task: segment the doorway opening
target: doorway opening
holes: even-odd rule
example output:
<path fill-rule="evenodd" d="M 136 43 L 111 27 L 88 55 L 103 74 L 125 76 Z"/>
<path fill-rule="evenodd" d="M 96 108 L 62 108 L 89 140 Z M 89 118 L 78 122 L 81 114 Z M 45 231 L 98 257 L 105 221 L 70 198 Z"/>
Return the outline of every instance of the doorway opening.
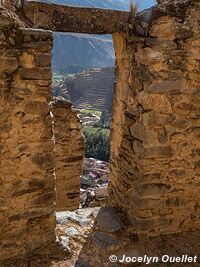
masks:
<path fill-rule="evenodd" d="M 54 97 L 72 103 L 72 111 L 76 112 L 81 124 L 81 129 L 85 142 L 85 148 L 82 174 L 80 176 L 80 204 L 80 208 L 103 206 L 107 195 L 107 190 L 109 179 L 109 172 L 110 132 L 112 116 L 112 107 L 113 91 L 115 80 L 115 55 L 112 37 L 111 35 L 97 35 L 69 33 L 69 34 L 56 33 L 54 36 L 53 61 L 52 67 L 53 69 L 53 84 L 52 88 Z M 77 193 L 70 192 L 71 197 L 77 197 Z"/>

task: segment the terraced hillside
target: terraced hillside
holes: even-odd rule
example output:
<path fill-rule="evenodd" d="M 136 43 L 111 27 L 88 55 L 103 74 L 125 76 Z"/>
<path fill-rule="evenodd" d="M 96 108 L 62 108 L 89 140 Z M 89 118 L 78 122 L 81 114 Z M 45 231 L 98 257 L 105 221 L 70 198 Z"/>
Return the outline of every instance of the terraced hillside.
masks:
<path fill-rule="evenodd" d="M 72 79 L 72 77 L 65 80 L 64 84 L 60 85 L 59 87 L 66 92 L 66 88 L 67 89 L 74 107 L 82 109 L 86 109 L 84 108 L 91 109 L 100 110 L 111 111 L 112 107 L 113 88 L 115 79 L 114 72 L 114 68 L 110 67 L 106 68 L 96 68 L 84 71 L 76 75 Z"/>

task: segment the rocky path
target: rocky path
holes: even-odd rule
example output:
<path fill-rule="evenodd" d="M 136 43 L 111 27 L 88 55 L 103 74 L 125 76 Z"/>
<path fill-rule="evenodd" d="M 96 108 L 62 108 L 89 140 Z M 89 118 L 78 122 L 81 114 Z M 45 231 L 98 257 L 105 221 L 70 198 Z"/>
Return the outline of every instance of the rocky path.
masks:
<path fill-rule="evenodd" d="M 198 259 L 200 259 L 199 250 L 200 252 L 199 236 L 200 232 L 195 232 L 180 234 L 176 234 L 168 236 L 162 236 L 148 239 L 148 240 L 140 236 L 131 234 L 130 227 L 126 222 L 124 215 L 114 208 L 110 207 L 104 207 L 102 208 L 92 208 L 80 209 L 73 212 L 61 212 L 57 213 L 57 223 L 56 234 L 59 242 L 66 253 L 66 258 L 62 260 L 58 260 L 52 261 L 51 267 L 106 267 L 147 266 L 145 262 L 125 263 L 119 263 L 118 259 L 122 259 L 124 254 L 125 255 L 138 258 L 148 256 L 158 257 L 159 261 L 160 262 L 148 264 L 151 266 L 160 267 L 172 266 L 161 262 L 162 255 L 172 255 L 176 256 L 187 255 L 197 255 Z M 200 266 L 200 262 L 198 261 L 192 264 L 184 263 L 173 263 L 172 267 L 185 266 Z M 111 255 L 117 256 L 117 261 L 113 263 L 108 260 Z"/>

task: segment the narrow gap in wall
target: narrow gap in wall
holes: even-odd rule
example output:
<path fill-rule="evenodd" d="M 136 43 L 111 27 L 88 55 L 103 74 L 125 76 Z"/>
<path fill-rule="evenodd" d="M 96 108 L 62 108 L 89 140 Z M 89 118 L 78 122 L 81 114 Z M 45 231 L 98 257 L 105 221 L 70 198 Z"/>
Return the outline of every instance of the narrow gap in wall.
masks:
<path fill-rule="evenodd" d="M 53 63 L 52 61 L 53 75 L 53 96 L 58 97 L 64 100 L 69 101 L 73 104 L 72 108 L 78 112 L 78 116 L 82 124 L 82 130 L 85 140 L 85 156 L 82 174 L 80 178 L 80 208 L 103 206 L 107 195 L 109 168 L 108 164 L 110 149 L 110 132 L 112 113 L 112 107 L 113 91 L 115 79 L 114 70 L 115 60 L 115 56 L 112 37 L 111 35 L 100 35 L 78 34 L 73 33 L 65 34 L 54 34 Z"/>

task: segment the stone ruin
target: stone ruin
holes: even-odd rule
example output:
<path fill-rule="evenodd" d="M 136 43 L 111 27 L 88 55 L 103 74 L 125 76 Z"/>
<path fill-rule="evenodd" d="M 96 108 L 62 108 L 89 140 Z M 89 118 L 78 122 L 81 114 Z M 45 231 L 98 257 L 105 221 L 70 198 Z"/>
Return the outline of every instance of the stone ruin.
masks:
<path fill-rule="evenodd" d="M 2 263 L 31 255 L 36 249 L 42 251 L 44 247 L 55 242 L 55 211 L 79 208 L 79 177 L 82 168 L 84 145 L 79 123 L 75 114 L 67 103 L 57 100 L 52 103 L 51 88 L 51 67 L 52 31 L 105 34 L 112 33 L 114 42 L 116 55 L 116 82 L 114 96 L 111 140 L 110 177 L 108 205 L 116 207 L 125 217 L 128 224 L 128 231 L 139 240 L 165 235 L 169 236 L 175 233 L 190 233 L 200 230 L 200 95 L 200 2 L 196 0 L 159 0 L 155 7 L 135 14 L 127 12 L 86 8 L 68 7 L 33 1 L 9 1 L 3 0 L 0 7 L 0 155 L 0 221 L 0 259 Z"/>
<path fill-rule="evenodd" d="M 54 124 L 53 124 L 55 143 L 55 150 L 56 182 L 56 211 L 73 210 L 79 208 L 80 202 L 80 174 L 82 173 L 82 169 L 84 153 L 84 141 L 83 137 L 81 133 L 81 125 L 78 119 L 76 112 L 71 109 L 72 104 L 59 99 L 54 101 L 52 105 L 52 111 L 54 118 Z"/>

